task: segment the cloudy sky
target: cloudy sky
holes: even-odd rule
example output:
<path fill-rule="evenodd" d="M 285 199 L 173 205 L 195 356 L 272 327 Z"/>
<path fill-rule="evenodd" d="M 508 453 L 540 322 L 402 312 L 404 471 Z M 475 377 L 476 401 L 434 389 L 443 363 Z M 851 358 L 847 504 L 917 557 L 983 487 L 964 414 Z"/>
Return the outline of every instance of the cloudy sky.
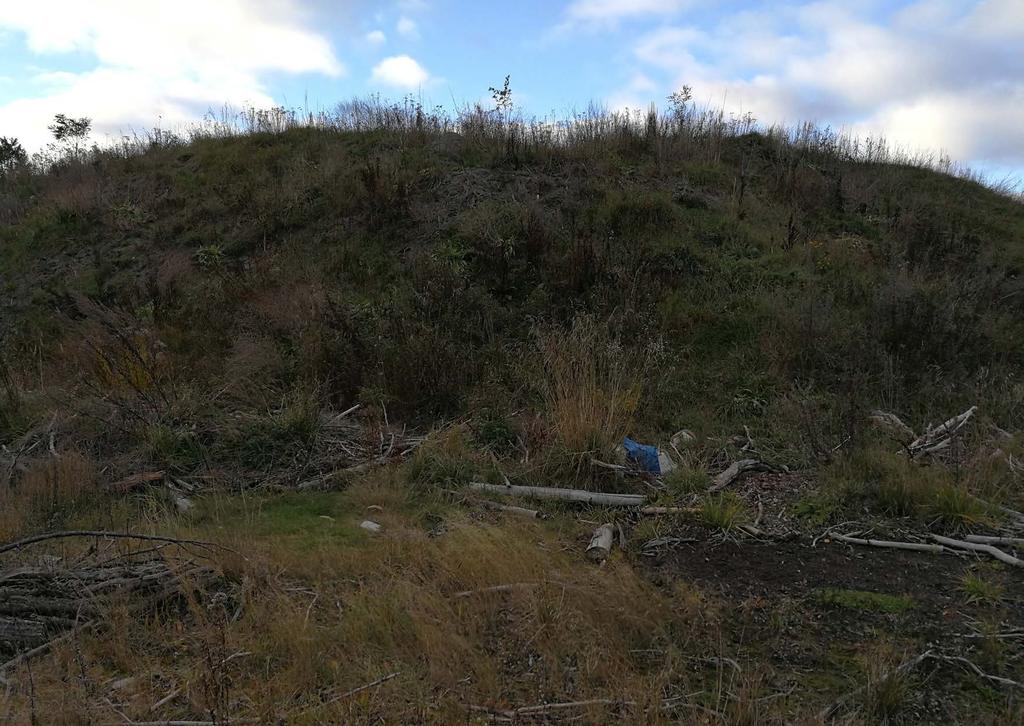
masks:
<path fill-rule="evenodd" d="M 663 103 L 666 95 L 685 83 L 693 87 L 696 99 L 769 122 L 815 121 L 867 133 L 881 133 L 905 147 L 939 149 L 994 176 L 1024 176 L 1024 0 L 822 0 L 817 2 L 737 0 L 383 0 L 0 0 L 0 135 L 16 135 L 31 149 L 46 143 L 46 125 L 55 112 L 91 116 L 99 137 L 155 126 L 173 127 L 229 104 L 282 105 L 329 109 L 338 101 L 375 92 L 394 99 L 413 92 L 429 104 L 450 106 L 487 98 L 487 89 L 510 73 L 517 102 L 532 115 L 558 115 L 595 101 L 614 107 Z"/>

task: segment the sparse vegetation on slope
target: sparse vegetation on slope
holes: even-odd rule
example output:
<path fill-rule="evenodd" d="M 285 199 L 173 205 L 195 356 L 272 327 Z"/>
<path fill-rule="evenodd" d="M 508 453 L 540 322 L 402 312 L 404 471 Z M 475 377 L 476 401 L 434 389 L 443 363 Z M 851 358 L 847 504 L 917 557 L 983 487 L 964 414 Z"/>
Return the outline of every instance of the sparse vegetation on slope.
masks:
<path fill-rule="evenodd" d="M 0 542 L 56 529 L 162 532 L 230 547 L 209 554 L 226 584 L 213 593 L 198 587 L 138 618 L 126 602 L 108 602 L 110 630 L 79 633 L 31 663 L 0 674 L 12 683 L 0 704 L 15 720 L 207 720 L 428 722 L 510 718 L 524 721 L 790 723 L 839 700 L 865 720 L 1020 719 L 1012 688 L 934 657 L 921 687 L 891 669 L 940 640 L 989 674 L 1021 682 L 1022 664 L 999 649 L 1023 626 L 1021 572 L 1000 563 L 970 570 L 954 555 L 863 548 L 856 555 L 828 533 L 921 543 L 930 535 L 1006 534 L 1019 525 L 1024 429 L 1024 206 L 1005 194 L 886 149 L 808 127 L 788 132 L 694 108 L 683 91 L 666 114 L 616 115 L 594 111 L 564 123 L 527 123 L 499 101 L 507 86 L 494 90 L 498 111 L 468 110 L 454 119 L 411 103 L 359 102 L 308 120 L 283 112 L 252 112 L 239 126 L 211 121 L 186 138 L 159 132 L 104 150 L 87 147 L 88 120 L 64 118 L 59 144 L 31 163 L 12 140 L 0 143 Z M 546 520 L 481 506 L 470 481 L 646 494 L 656 514 L 538 501 Z M 85 538 L 0 554 L 0 574 L 46 554 L 67 568 L 137 546 Z M 871 423 L 873 410 L 897 412 L 911 435 L 974 406 L 970 421 L 930 454 Z M 625 435 L 659 445 L 678 470 L 638 476 L 616 450 Z M 616 546 L 603 566 L 588 563 L 582 549 L 602 522 L 616 522 Z M 712 476 L 747 458 L 757 465 L 711 494 Z"/>

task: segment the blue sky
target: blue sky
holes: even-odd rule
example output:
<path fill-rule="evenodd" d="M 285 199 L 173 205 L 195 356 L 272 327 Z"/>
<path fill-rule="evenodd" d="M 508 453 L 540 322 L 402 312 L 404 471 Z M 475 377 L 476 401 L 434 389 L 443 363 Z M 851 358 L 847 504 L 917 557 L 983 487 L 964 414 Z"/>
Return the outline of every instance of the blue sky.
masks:
<path fill-rule="evenodd" d="M 1024 176 L 1024 0 L 819 0 L 815 2 L 763 2 L 752 0 L 585 0 L 498 2 L 455 0 L 175 0 L 0 0 L 0 135 L 16 135 L 31 149 L 46 143 L 46 124 L 55 112 L 93 117 L 98 138 L 158 124 L 174 128 L 226 104 L 309 106 L 328 109 L 339 101 L 376 92 L 396 100 L 409 92 L 445 107 L 487 99 L 487 89 L 511 73 L 516 102 L 531 115 L 558 115 L 595 101 L 613 108 L 660 103 L 682 83 L 693 86 L 695 99 L 770 123 L 810 120 L 866 134 L 882 134 L 900 146 L 938 150 L 995 176 Z"/>

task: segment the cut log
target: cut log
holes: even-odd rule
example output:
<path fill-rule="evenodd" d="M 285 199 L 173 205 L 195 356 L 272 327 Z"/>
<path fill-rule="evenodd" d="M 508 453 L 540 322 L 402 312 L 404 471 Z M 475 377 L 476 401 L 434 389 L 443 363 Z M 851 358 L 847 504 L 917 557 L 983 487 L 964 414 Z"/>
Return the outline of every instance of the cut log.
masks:
<path fill-rule="evenodd" d="M 734 462 L 724 471 L 715 477 L 709 491 L 716 492 L 725 488 L 742 476 L 750 472 L 769 472 L 776 473 L 780 471 L 779 468 L 756 459 L 743 459 Z"/>
<path fill-rule="evenodd" d="M 522 507 L 482 499 L 478 500 L 480 505 L 487 509 L 504 512 L 528 518 L 540 519 L 545 518 L 545 515 L 539 511 Z"/>
<path fill-rule="evenodd" d="M 612 524 L 606 523 L 596 529 L 586 551 L 587 557 L 593 561 L 602 561 L 606 559 L 610 553 L 613 544 L 615 529 Z"/>
<path fill-rule="evenodd" d="M 1024 560 L 1021 560 L 989 544 L 974 543 L 933 534 L 932 539 L 941 544 L 953 548 L 981 552 L 989 555 L 1007 564 L 1018 567 L 1024 567 Z"/>
<path fill-rule="evenodd" d="M 629 494 L 604 493 L 553 487 L 539 487 L 514 485 L 510 486 L 476 482 L 472 482 L 467 486 L 474 490 L 517 497 L 521 497 L 578 502 L 587 504 L 618 507 L 625 507 L 642 506 L 646 501 L 646 495 Z"/>

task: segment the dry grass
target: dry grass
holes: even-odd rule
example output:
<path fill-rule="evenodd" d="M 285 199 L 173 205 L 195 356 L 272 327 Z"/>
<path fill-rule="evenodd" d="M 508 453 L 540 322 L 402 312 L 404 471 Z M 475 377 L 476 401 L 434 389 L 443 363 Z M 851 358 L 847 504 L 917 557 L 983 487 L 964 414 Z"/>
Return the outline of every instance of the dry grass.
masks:
<path fill-rule="evenodd" d="M 414 496 L 399 477 L 379 476 L 361 481 L 345 493 L 319 496 L 314 507 L 299 497 L 246 500 L 225 498 L 209 501 L 192 525 L 177 524 L 181 534 L 214 538 L 244 553 L 245 558 L 226 555 L 221 564 L 240 590 L 227 601 L 213 593 L 139 621 L 115 607 L 109 618 L 119 637 L 84 635 L 33 666 L 33 698 L 50 712 L 58 706 L 68 722 L 111 717 L 100 693 L 132 719 L 252 717 L 293 722 L 385 721 L 447 723 L 464 719 L 469 705 L 504 708 L 535 703 L 540 696 L 554 701 L 605 698 L 630 702 L 635 717 L 665 697 L 702 690 L 682 665 L 686 656 L 710 647 L 692 607 L 657 590 L 620 558 L 599 569 L 584 560 L 581 547 L 564 548 L 564 534 L 548 523 L 509 519 L 497 524 L 474 520 L 440 502 Z M 356 697 L 325 703 L 331 697 L 396 671 L 402 675 Z M 364 516 L 383 524 L 382 532 L 372 536 L 357 527 Z M 16 713 L 27 713 L 29 692 L 17 692 L 12 703 Z M 180 694 L 150 714 L 149 707 L 177 688 Z M 617 710 L 591 710 L 588 722 L 598 722 Z M 136 679 L 113 693 L 110 685 L 128 675 Z M 443 516 L 443 537 L 428 525 Z M 573 536 L 585 540 L 587 525 L 579 525 Z M 485 591 L 497 585 L 518 585 L 506 591 Z M 235 602 L 245 603 L 234 621 Z M 651 648 L 665 656 L 650 660 Z M 663 716 L 654 710 L 651 723 Z"/>
<path fill-rule="evenodd" d="M 542 383 L 544 397 L 552 429 L 565 449 L 574 453 L 606 451 L 619 442 L 629 430 L 641 396 L 646 366 L 636 353 L 626 349 L 601 325 L 591 318 L 581 316 L 576 318 L 568 329 L 558 327 L 543 331 L 537 336 L 546 376 Z"/>
<path fill-rule="evenodd" d="M 67 518 L 75 516 L 96 493 L 96 465 L 87 455 L 73 451 L 66 451 L 57 456 L 51 456 L 23 462 L 25 469 L 10 486 L 0 486 L 0 541 L 10 540 L 39 528 L 51 527 Z"/>

